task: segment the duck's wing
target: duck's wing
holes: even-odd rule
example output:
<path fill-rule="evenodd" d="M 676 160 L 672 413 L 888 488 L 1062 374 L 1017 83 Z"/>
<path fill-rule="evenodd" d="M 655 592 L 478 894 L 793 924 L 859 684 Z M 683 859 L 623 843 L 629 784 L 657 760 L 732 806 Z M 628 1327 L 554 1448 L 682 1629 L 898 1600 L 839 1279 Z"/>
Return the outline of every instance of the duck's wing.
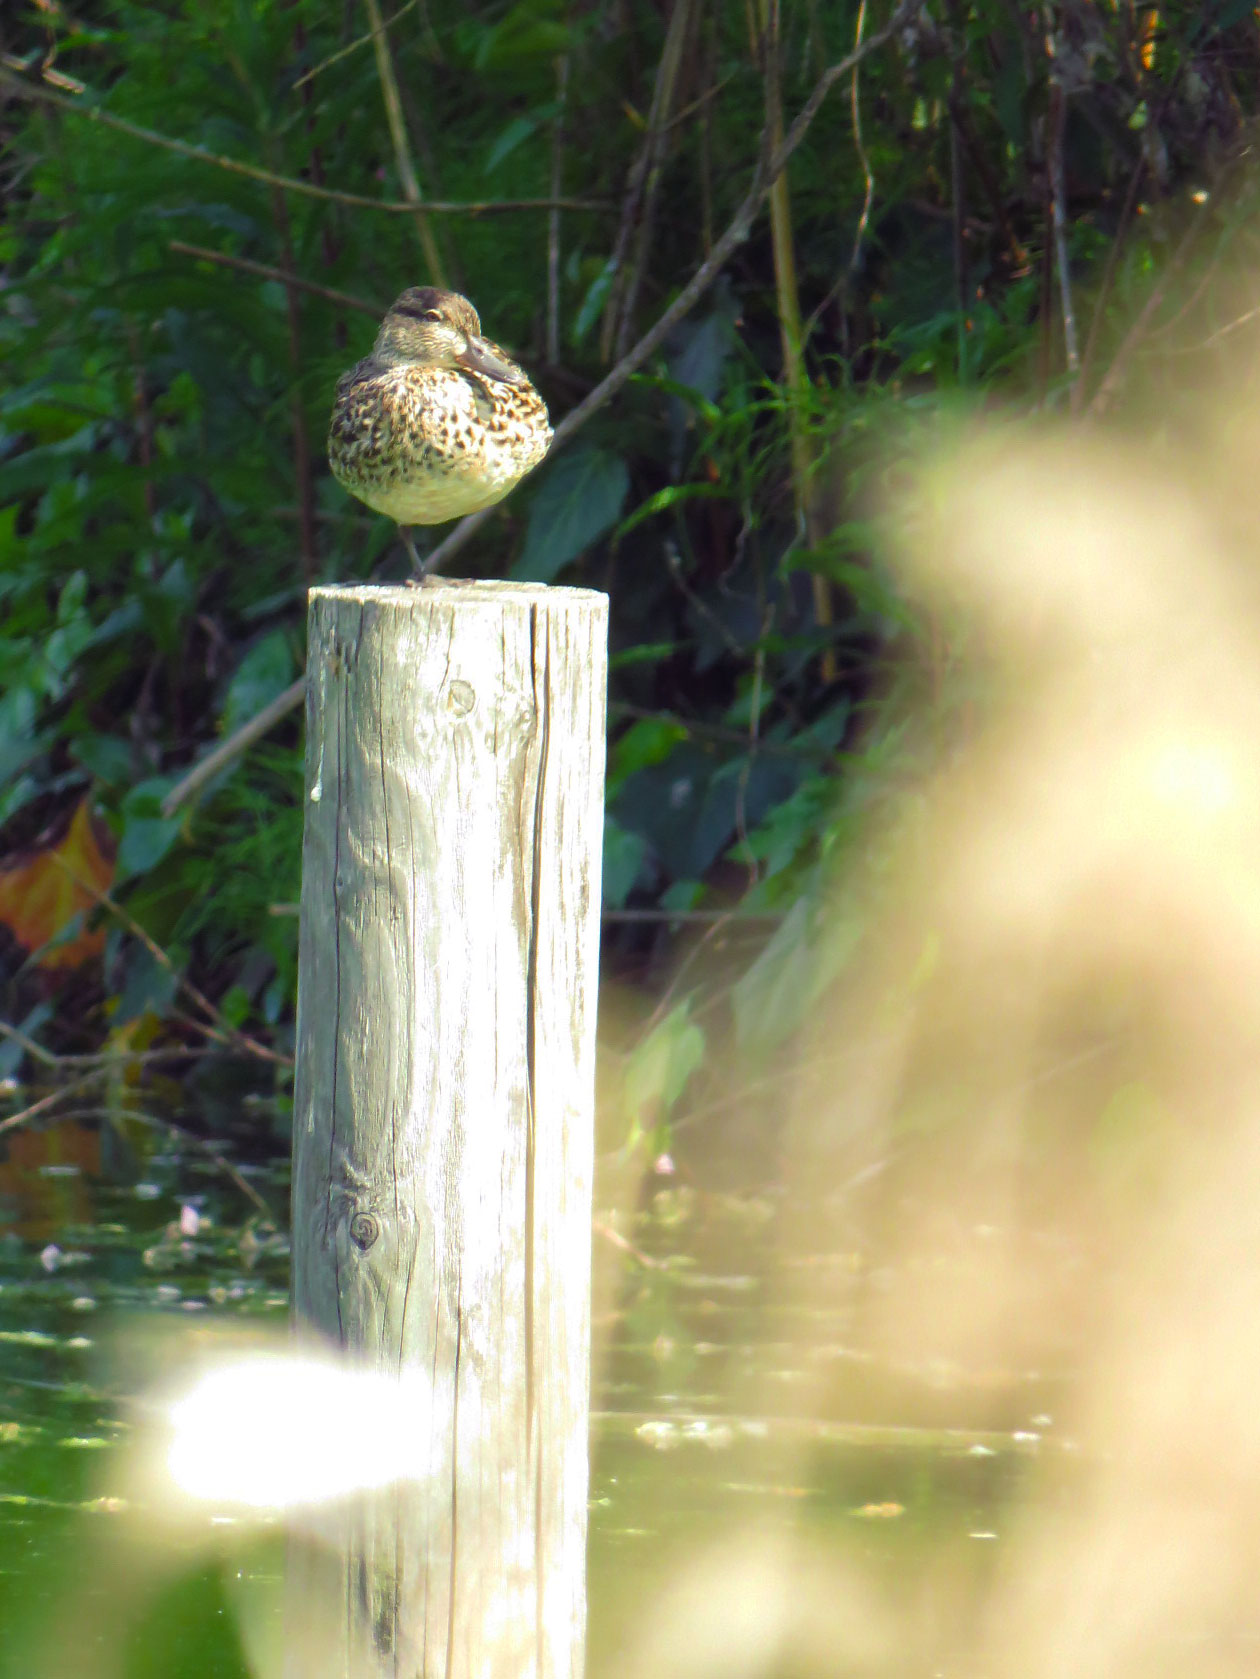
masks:
<path fill-rule="evenodd" d="M 334 405 L 334 410 L 340 408 L 358 388 L 367 386 L 386 372 L 386 364 L 372 355 L 360 361 L 341 376 L 337 382 Z"/>

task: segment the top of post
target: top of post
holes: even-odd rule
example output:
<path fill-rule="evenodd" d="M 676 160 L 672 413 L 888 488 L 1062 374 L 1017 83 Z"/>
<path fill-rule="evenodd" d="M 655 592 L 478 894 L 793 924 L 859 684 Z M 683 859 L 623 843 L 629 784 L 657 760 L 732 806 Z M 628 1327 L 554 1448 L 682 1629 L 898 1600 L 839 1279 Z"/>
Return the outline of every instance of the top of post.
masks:
<path fill-rule="evenodd" d="M 546 603 L 557 606 L 605 608 L 609 597 L 604 591 L 534 582 L 430 577 L 417 584 L 338 583 L 313 585 L 308 592 L 308 602 L 313 605 L 317 600 L 366 605 L 396 606 L 440 599 L 443 605 L 483 605 L 494 599 L 509 603 Z"/>

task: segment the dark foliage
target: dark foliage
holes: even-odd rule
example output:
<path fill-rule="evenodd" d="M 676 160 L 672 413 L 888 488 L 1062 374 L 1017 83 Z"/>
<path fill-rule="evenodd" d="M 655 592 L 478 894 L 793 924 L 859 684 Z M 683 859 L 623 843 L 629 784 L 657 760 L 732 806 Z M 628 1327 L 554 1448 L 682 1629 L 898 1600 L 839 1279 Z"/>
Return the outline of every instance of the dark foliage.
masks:
<path fill-rule="evenodd" d="M 849 5 L 560 4 L 557 0 L 403 4 L 374 35 L 376 6 L 332 8 L 306 0 L 89 0 L 69 12 L 52 0 L 5 28 L 0 117 L 6 219 L 0 237 L 0 815 L 9 853 L 30 848 L 86 795 L 118 845 L 114 895 L 174 965 L 164 968 L 129 923 L 116 923 L 93 981 L 12 966 L 3 1011 L 52 1047 L 82 1047 L 145 1015 L 179 1033 L 175 976 L 190 976 L 230 1024 L 285 1046 L 295 974 L 296 919 L 268 912 L 298 896 L 301 767 L 295 715 L 211 784 L 193 809 L 163 817 L 160 799 L 194 760 L 292 683 L 302 669 L 304 592 L 311 580 L 405 574 L 392 525 L 350 502 L 329 477 L 322 446 L 336 375 L 371 342 L 374 315 L 407 283 L 447 282 L 473 298 L 491 335 L 520 354 L 560 419 L 653 322 L 699 268 L 746 193 L 762 141 L 785 130 L 824 72 L 888 17 Z M 830 91 L 778 190 L 710 288 L 649 364 L 478 533 L 460 572 L 574 580 L 610 590 L 614 612 L 605 903 L 610 911 L 741 909 L 782 919 L 721 975 L 747 1037 L 790 1031 L 805 997 L 784 980 L 785 962 L 812 939 L 812 908 L 861 817 L 912 773 L 923 730 L 906 730 L 911 700 L 929 709 L 938 739 L 953 726 L 950 636 L 899 596 L 881 561 L 881 525 L 916 444 L 981 406 L 1081 414 L 1168 401 L 1236 351 L 1249 304 L 1238 277 L 1251 235 L 1246 141 L 1260 83 L 1260 34 L 1250 5 L 945 4 L 926 7 Z M 699 1028 L 681 1003 L 640 1065 L 638 1112 L 660 1114 L 700 1058 Z M 661 958 L 666 923 L 610 920 L 608 960 L 637 976 Z M 399 207 L 416 178 L 426 199 L 465 205 L 562 197 L 571 207 L 437 212 Z"/>

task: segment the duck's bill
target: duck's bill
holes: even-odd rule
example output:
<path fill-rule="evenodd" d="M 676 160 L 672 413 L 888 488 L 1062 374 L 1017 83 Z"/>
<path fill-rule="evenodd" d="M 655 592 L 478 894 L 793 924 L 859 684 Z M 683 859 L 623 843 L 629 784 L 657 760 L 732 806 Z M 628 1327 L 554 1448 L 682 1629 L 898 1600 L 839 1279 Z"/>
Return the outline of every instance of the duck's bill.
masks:
<path fill-rule="evenodd" d="M 527 383 L 525 376 L 517 367 L 495 352 L 485 340 L 475 337 L 469 337 L 464 351 L 456 357 L 457 364 L 466 371 L 513 385 L 520 386 Z"/>

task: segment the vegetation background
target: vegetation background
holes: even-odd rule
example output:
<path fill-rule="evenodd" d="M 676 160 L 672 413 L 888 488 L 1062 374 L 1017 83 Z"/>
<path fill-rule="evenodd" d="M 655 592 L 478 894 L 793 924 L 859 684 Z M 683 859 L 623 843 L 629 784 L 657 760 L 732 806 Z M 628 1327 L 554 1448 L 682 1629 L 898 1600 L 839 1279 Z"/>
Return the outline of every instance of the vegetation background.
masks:
<path fill-rule="evenodd" d="M 772 1057 L 860 947 L 882 879 L 879 854 L 853 869 L 854 839 L 881 812 L 913 848 L 916 778 L 966 734 L 976 698 L 971 626 L 899 587 L 888 564 L 889 533 L 923 511 L 914 455 L 981 410 L 1118 427 L 1159 417 L 1151 448 L 1175 457 L 1179 406 L 1252 343 L 1255 180 L 1248 162 L 1260 80 L 1260 27 L 1249 3 L 932 2 L 926 5 L 804 0 L 465 0 L 331 6 L 304 0 L 35 0 L 0 23 L 0 359 L 0 933 L 9 1118 L 26 1115 L 47 1084 L 123 1108 L 174 1071 L 234 1111 L 244 1086 L 284 1096 L 293 1022 L 302 777 L 299 715 L 292 711 L 174 810 L 167 797 L 194 762 L 289 688 L 302 672 L 305 592 L 311 581 L 405 575 L 393 526 L 350 501 L 329 477 L 322 444 L 335 378 L 370 345 L 375 320 L 404 285 L 439 282 L 469 294 L 491 335 L 520 355 L 561 421 L 613 371 L 615 384 L 540 471 L 458 551 L 460 573 L 588 583 L 613 600 L 604 948 L 607 977 L 650 1000 L 610 1013 L 618 1135 L 660 1146 L 684 1090 L 696 1114 L 717 1105 L 714 1044 L 730 1027 L 743 1051 Z"/>

